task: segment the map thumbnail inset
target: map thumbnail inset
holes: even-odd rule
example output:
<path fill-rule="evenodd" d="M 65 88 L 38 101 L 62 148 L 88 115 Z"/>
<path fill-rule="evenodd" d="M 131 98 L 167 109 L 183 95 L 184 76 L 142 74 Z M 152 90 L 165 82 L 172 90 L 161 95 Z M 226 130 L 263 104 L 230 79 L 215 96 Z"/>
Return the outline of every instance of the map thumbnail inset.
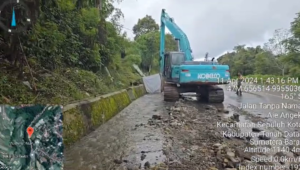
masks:
<path fill-rule="evenodd" d="M 40 105 L 18 107 L 14 107 L 5 105 L 0 105 L 0 170 L 7 170 L 5 169 L 14 170 L 63 170 L 63 150 L 64 150 L 62 134 L 63 128 L 62 106 Z"/>

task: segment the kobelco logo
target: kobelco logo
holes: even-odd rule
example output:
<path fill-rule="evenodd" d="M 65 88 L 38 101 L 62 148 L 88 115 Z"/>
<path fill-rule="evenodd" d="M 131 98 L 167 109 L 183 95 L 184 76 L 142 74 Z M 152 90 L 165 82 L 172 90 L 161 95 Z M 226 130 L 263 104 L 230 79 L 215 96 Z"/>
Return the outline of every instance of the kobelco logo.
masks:
<path fill-rule="evenodd" d="M 198 79 L 202 79 L 207 78 L 205 79 L 210 78 L 220 78 L 220 74 L 214 73 L 216 74 L 212 73 L 209 73 L 205 74 L 198 74 Z"/>

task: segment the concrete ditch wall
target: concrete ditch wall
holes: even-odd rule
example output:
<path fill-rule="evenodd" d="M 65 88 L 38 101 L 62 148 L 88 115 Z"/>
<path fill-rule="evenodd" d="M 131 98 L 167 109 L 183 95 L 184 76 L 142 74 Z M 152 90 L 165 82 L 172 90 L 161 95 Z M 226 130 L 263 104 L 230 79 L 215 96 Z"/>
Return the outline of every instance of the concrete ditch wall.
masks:
<path fill-rule="evenodd" d="M 64 116 L 63 125 L 63 133 L 64 145 L 67 147 L 74 143 L 80 139 L 84 136 L 91 132 L 102 124 L 106 122 L 117 114 L 126 107 L 133 101 L 138 98 L 144 95 L 146 92 L 144 85 L 140 85 L 138 86 L 130 87 L 130 88 L 119 91 L 101 96 L 91 99 L 68 105 L 64 107 L 63 118 Z"/>

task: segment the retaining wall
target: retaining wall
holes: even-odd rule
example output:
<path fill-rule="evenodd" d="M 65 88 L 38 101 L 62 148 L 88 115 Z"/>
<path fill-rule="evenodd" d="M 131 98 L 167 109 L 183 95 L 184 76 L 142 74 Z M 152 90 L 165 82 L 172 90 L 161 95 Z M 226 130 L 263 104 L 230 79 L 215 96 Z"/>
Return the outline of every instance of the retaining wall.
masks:
<path fill-rule="evenodd" d="M 144 95 L 146 91 L 143 84 L 138 86 L 130 87 L 130 88 L 119 91 L 101 96 L 91 99 L 68 105 L 64 107 L 63 117 L 63 133 L 64 145 L 67 147 L 77 141 L 84 136 L 91 132 L 102 124 L 106 122 L 117 114 L 126 107 L 133 101 L 138 98 Z"/>

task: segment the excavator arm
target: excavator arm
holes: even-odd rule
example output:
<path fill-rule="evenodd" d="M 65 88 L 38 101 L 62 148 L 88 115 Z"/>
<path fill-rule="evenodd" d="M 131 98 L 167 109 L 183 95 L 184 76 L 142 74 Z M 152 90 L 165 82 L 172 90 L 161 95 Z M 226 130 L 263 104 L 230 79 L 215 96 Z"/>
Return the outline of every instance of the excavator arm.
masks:
<path fill-rule="evenodd" d="M 161 68 L 161 72 L 163 72 L 164 61 L 165 45 L 165 28 L 167 27 L 168 29 L 177 41 L 179 41 L 179 51 L 184 53 L 185 55 L 185 61 L 193 61 L 192 52 L 189 41 L 186 35 L 177 25 L 174 21 L 165 11 L 165 9 L 162 9 L 161 17 L 160 36 L 160 50 L 161 64 L 160 62 Z"/>
<path fill-rule="evenodd" d="M 218 103 L 222 103 L 224 100 L 224 90 L 216 85 L 225 84 L 230 79 L 229 66 L 225 65 L 214 64 L 213 60 L 214 58 L 210 61 L 208 61 L 208 53 L 207 53 L 205 62 L 201 62 L 193 61 L 192 52 L 189 41 L 186 35 L 179 27 L 169 15 L 168 15 L 163 8 L 161 15 L 160 40 L 160 71 L 163 77 L 164 101 L 177 101 L 180 97 L 182 93 L 190 92 L 195 93 L 203 99 L 209 102 Z M 172 52 L 165 52 L 165 28 L 167 28 L 178 42 L 179 51 Z"/>

